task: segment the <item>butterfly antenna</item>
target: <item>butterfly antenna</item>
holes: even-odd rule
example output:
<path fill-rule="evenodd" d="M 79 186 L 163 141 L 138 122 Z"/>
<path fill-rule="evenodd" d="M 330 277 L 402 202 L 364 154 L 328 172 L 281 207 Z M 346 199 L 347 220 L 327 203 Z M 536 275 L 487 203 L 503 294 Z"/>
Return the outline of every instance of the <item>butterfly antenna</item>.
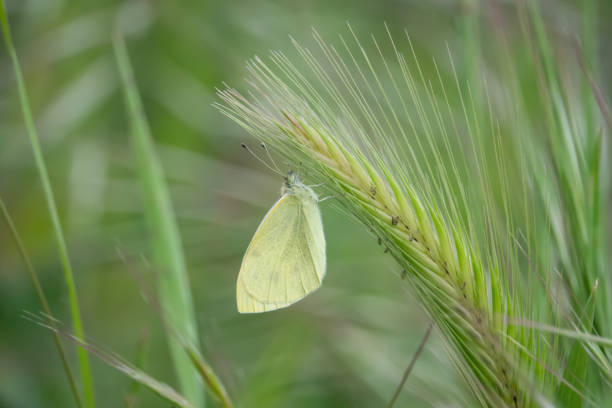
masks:
<path fill-rule="evenodd" d="M 280 175 L 282 176 L 283 175 L 278 168 L 275 168 L 271 166 L 262 159 L 249 148 L 245 143 L 241 143 L 241 146 L 246 150 L 256 159 L 261 163 L 267 168 L 275 173 Z M 274 166 L 276 167 L 275 163 Z"/>
<path fill-rule="evenodd" d="M 265 143 L 262 142 L 260 145 L 263 150 L 265 150 L 266 153 L 268 158 L 278 173 L 282 173 L 279 168 L 276 164 L 271 155 Z"/>

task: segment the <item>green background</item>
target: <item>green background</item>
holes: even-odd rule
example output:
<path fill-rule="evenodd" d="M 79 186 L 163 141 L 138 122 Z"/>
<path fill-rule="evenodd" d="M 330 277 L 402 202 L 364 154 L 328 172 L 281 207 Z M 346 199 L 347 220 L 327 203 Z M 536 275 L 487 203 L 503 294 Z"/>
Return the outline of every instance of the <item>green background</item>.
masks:
<path fill-rule="evenodd" d="M 482 24 L 485 59 L 487 52 L 486 33 L 498 13 L 512 19 L 517 11 L 511 1 L 485 2 L 478 17 L 466 2 L 450 1 L 127 1 L 7 0 L 6 5 L 40 137 L 65 229 L 76 281 L 87 340 L 140 365 L 154 377 L 176 386 L 163 328 L 155 311 L 144 299 L 139 286 L 117 254 L 116 247 L 133 256 L 150 257 L 139 186 L 128 136 L 128 122 L 110 40 L 116 28 L 124 33 L 148 119 L 168 181 L 183 240 L 204 355 L 215 368 L 238 405 L 247 407 L 384 406 L 389 400 L 428 326 L 427 318 L 398 279 L 399 269 L 368 232 L 328 201 L 321 204 L 327 240 L 328 270 L 322 289 L 288 309 L 261 315 L 238 315 L 235 306 L 235 282 L 243 252 L 262 217 L 278 197 L 282 179 L 262 166 L 239 146 L 242 141 L 257 145 L 245 132 L 214 109 L 215 88 L 244 85 L 245 61 L 255 55 L 266 56 L 270 49 L 291 50 L 290 36 L 311 47 L 313 26 L 330 43 L 341 44 L 338 35 L 349 37 L 348 20 L 370 53 L 377 53 L 368 35 L 386 40 L 385 22 L 392 28 L 396 41 L 401 41 L 404 27 L 423 58 L 446 58 L 448 45 L 461 63 L 461 32 L 465 18 L 478 18 Z M 0 222 L 0 407 L 61 407 L 74 405 L 50 332 L 23 317 L 24 312 L 38 313 L 40 305 L 8 229 Z M 0 50 L 0 190 L 38 272 L 57 318 L 70 330 L 68 302 L 50 222 L 24 126 L 10 62 L 3 46 Z M 434 333 L 402 393 L 399 406 L 471 406 L 470 395 L 448 361 L 442 340 Z M 133 390 L 129 379 L 93 357 L 93 371 L 98 407 L 118 407 Z M 545 5 L 545 17 L 559 37 L 570 38 L 576 24 L 578 2 L 549 1 Z M 165 407 L 169 404 L 144 389 L 136 392 L 137 406 Z M 603 41 L 598 51 L 603 73 L 609 65 L 609 45 Z M 600 38 L 610 38 L 612 24 L 601 24 Z M 78 372 L 74 345 L 66 343 L 74 369 Z M 602 3 L 600 19 L 609 22 L 610 7 Z"/>

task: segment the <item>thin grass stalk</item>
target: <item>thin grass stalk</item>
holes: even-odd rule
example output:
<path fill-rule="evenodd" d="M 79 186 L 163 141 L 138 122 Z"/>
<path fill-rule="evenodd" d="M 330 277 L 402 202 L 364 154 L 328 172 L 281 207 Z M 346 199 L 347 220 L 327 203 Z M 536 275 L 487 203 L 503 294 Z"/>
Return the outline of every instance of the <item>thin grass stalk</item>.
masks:
<path fill-rule="evenodd" d="M 602 225 L 606 225 L 606 217 L 600 208 L 605 208 L 607 201 L 602 192 L 605 188 L 601 172 L 605 163 L 601 161 L 605 145 L 603 141 L 607 133 L 601 123 L 597 123 L 597 113 L 593 111 L 596 98 L 589 84 L 589 71 L 585 71 L 582 79 L 589 87 L 589 93 L 583 90 L 581 107 L 576 109 L 567 103 L 568 98 L 562 91 L 564 84 L 558 71 L 548 34 L 545 30 L 538 6 L 530 2 L 527 15 L 533 27 L 536 61 L 541 61 L 541 67 L 536 64 L 541 72 L 541 90 L 543 100 L 549 100 L 548 141 L 551 148 L 560 205 L 567 219 L 564 233 L 568 242 L 567 247 L 558 249 L 571 255 L 571 262 L 563 265 L 564 276 L 571 287 L 575 309 L 579 315 L 596 284 L 600 294 L 597 298 L 593 330 L 609 337 L 611 327 L 607 324 L 612 318 L 612 309 L 609 300 L 612 295 L 612 279 L 605 269 L 606 260 L 603 256 L 603 234 Z M 596 30 L 592 27 L 584 28 L 584 33 L 595 38 L 585 38 L 586 54 L 578 54 L 579 61 L 587 60 L 592 70 L 596 69 L 596 61 L 591 44 L 596 44 Z M 572 126 L 574 122 L 581 120 L 584 126 Z M 594 3 L 587 1 L 587 8 L 595 7 Z M 592 19 L 593 9 L 585 14 Z"/>
<path fill-rule="evenodd" d="M 271 58 L 276 71 L 258 59 L 248 64 L 250 92 L 248 98 L 230 88 L 218 92 L 223 102 L 218 108 L 254 136 L 274 148 L 293 163 L 301 162 L 316 176 L 324 180 L 344 210 L 358 219 L 380 239 L 403 269 L 416 295 L 431 315 L 450 345 L 452 357 L 480 401 L 487 406 L 531 406 L 534 402 L 530 373 L 524 369 L 526 359 L 517 344 L 526 344 L 531 332 L 499 324 L 498 315 L 523 316 L 519 290 L 512 293 L 505 279 L 513 279 L 511 272 L 501 278 L 502 260 L 494 257 L 485 266 L 481 252 L 470 232 L 471 221 L 462 221 L 461 200 L 448 195 L 448 177 L 439 151 L 432 147 L 433 171 L 428 162 L 418 162 L 408 174 L 404 163 L 415 164 L 400 153 L 410 151 L 400 124 L 394 125 L 395 112 L 360 42 L 355 38 L 368 71 L 354 67 L 357 77 L 351 76 L 336 50 L 320 41 L 314 34 L 326 57 L 327 69 L 306 49 L 293 42 L 317 79 L 311 83 L 280 53 L 273 53 Z M 425 143 L 433 143 L 434 129 L 422 103 L 429 101 L 436 113 L 441 114 L 428 88 L 425 101 L 415 94 L 411 96 L 426 132 Z M 416 90 L 413 79 L 408 72 L 405 77 L 409 92 Z M 503 260 L 511 271 L 517 268 L 516 259 Z M 427 178 L 423 173 L 442 174 L 441 179 Z M 418 186 L 412 183 L 410 177 L 423 178 Z M 490 239 L 496 239 L 499 233 L 492 229 Z M 443 124 L 438 122 L 442 134 L 447 134 Z M 402 57 L 398 54 L 399 65 L 404 67 Z M 473 107 L 465 103 L 466 122 L 468 109 Z M 346 49 L 353 63 L 356 58 Z M 489 219 L 485 224 L 495 228 Z M 418 136 L 410 142 L 418 143 Z"/>
<path fill-rule="evenodd" d="M 71 263 L 52 188 L 33 117 L 28 100 L 27 93 L 18 57 L 13 43 L 6 11 L 4 0 L 0 0 L 0 22 L 8 53 L 13 65 L 22 111 L 27 132 L 33 152 L 35 161 L 42 185 L 49 215 L 51 219 L 55 238 L 68 292 L 70 308 L 74 330 L 77 338 L 83 338 L 84 335 L 78 299 Z M 83 396 L 85 406 L 89 408 L 95 407 L 94 389 L 89 360 L 86 349 L 78 349 L 78 355 Z"/>
<path fill-rule="evenodd" d="M 586 0 L 581 3 L 581 32 L 582 51 L 578 56 L 583 71 L 582 80 L 582 105 L 584 109 L 585 131 L 587 138 L 588 182 L 592 187 L 589 193 L 591 198 L 588 219 L 590 232 L 589 239 L 592 250 L 589 259 L 589 268 L 596 275 L 600 276 L 605 269 L 605 265 L 609 265 L 610 259 L 605 257 L 603 249 L 606 245 L 609 238 L 606 234 L 604 226 L 607 222 L 607 216 L 601 211 L 609 205 L 609 179 L 604 176 L 609 170 L 607 163 L 601 159 L 607 156 L 608 145 L 605 141 L 605 137 L 612 129 L 608 123 L 606 132 L 603 128 L 598 118 L 603 116 L 605 122 L 608 113 L 598 105 L 596 84 L 591 79 L 595 78 L 600 84 L 600 63 L 598 58 L 599 36 L 599 0 Z M 612 294 L 612 280 L 608 278 L 601 282 L 602 290 L 599 298 L 609 299 Z M 600 319 L 612 320 L 612 302 L 598 301 L 607 305 L 601 314 Z M 612 328 L 607 325 L 601 329 L 603 335 L 612 336 Z"/>
<path fill-rule="evenodd" d="M 34 286 L 44 312 L 48 319 L 48 323 L 51 327 L 55 327 L 55 321 L 48 316 L 52 316 L 51 310 L 42 286 L 39 281 L 37 273 L 31 262 L 27 252 L 3 199 L 0 196 L 0 209 L 25 265 L 29 276 Z M 62 345 L 58 334 L 53 330 L 54 342 L 58 352 L 62 365 L 70 386 L 77 407 L 82 407 L 82 402 L 66 354 Z"/>
<path fill-rule="evenodd" d="M 594 77 L 598 78 L 599 70 L 599 65 L 597 49 L 599 44 L 598 37 L 598 8 L 599 10 L 598 0 L 583 0 L 580 4 L 580 12 L 581 18 L 580 25 L 581 29 L 580 44 L 586 68 Z M 588 79 L 585 75 L 581 82 L 582 100 L 582 104 L 584 108 L 585 133 L 592 138 L 596 135 L 598 131 L 596 127 L 597 121 L 596 116 L 597 110 L 596 105 Z"/>
<path fill-rule="evenodd" d="M 187 342 L 197 348 L 200 344 L 191 293 L 190 285 L 179 230 L 175 219 L 171 201 L 167 188 L 162 167 L 155 151 L 151 134 L 136 85 L 126 47 L 122 38 L 116 34 L 113 42 L 115 54 L 121 78 L 131 129 L 130 135 L 145 204 L 145 216 L 151 232 L 151 246 L 155 264 L 159 270 L 158 277 L 158 292 L 162 307 L 168 318 Z M 197 407 L 203 407 L 205 402 L 197 368 L 192 365 L 191 357 L 183 348 L 182 343 L 168 333 L 167 337 L 176 372 L 184 395 Z"/>
<path fill-rule="evenodd" d="M 516 139 L 516 156 L 520 164 L 520 173 L 531 175 L 522 180 L 518 189 L 523 192 L 522 212 L 525 219 L 524 230 L 520 235 L 525 242 L 519 245 L 520 252 L 524 253 L 529 265 L 526 288 L 529 292 L 528 298 L 534 300 L 532 320 L 557 325 L 561 325 L 565 317 L 559 311 L 563 309 L 559 303 L 559 297 L 551 291 L 549 285 L 557 279 L 549 273 L 555 269 L 551 264 L 552 257 L 557 253 L 551 240 L 562 236 L 554 213 L 550 208 L 556 208 L 556 192 L 549 181 L 551 175 L 547 162 L 541 159 L 547 156 L 547 150 L 533 133 L 532 120 L 539 124 L 542 117 L 542 110 L 546 113 L 543 117 L 548 118 L 548 98 L 542 104 L 542 109 L 536 111 L 532 118 L 527 111 L 528 101 L 521 87 L 521 78 L 515 61 L 521 57 L 510 45 L 510 34 L 506 28 L 509 23 L 498 13 L 493 15 L 491 25 L 495 28 L 500 46 L 498 50 L 503 82 L 507 89 L 506 106 L 512 107 L 512 117 L 519 118 L 511 121 L 510 134 L 521 136 Z M 563 370 L 564 363 L 558 354 L 561 345 L 565 340 L 555 332 L 545 332 L 530 330 L 532 337 L 539 340 L 539 345 L 532 347 L 540 361 L 545 361 L 549 364 L 543 364 L 524 353 L 535 377 L 541 379 L 540 383 L 549 395 L 553 394 L 559 382 L 557 376 L 549 374 Z M 561 250 L 558 253 L 564 264 L 570 264 L 568 251 Z M 519 13 L 521 25 L 524 29 L 525 21 L 524 13 Z M 538 199 L 542 200 L 543 208 L 538 207 Z M 533 72 L 542 73 L 535 68 Z M 508 320 L 510 326 L 516 325 Z M 534 329 L 531 324 L 527 328 Z"/>
<path fill-rule="evenodd" d="M 462 0 L 461 5 L 460 32 L 460 42 L 463 55 L 463 65 L 465 69 L 467 81 L 471 88 L 474 96 L 475 102 L 477 106 L 481 106 L 482 88 L 482 80 L 481 61 L 482 61 L 480 41 L 480 26 L 481 0 Z"/>
<path fill-rule="evenodd" d="M 208 362 L 204 358 L 198 349 L 194 346 L 179 333 L 168 318 L 161 305 L 147 284 L 139 270 L 131 265 L 123 252 L 117 247 L 117 252 L 119 256 L 126 265 L 137 281 L 146 299 L 154 308 L 165 327 L 167 333 L 179 342 L 191 360 L 201 379 L 207 386 L 212 396 L 216 398 L 224 408 L 232 408 L 233 404 L 222 382 Z"/>
<path fill-rule="evenodd" d="M 549 253 L 556 258 L 550 267 L 561 270 L 562 291 L 569 299 L 571 306 L 554 324 L 569 325 L 580 335 L 574 341 L 555 335 L 552 350 L 564 362 L 558 368 L 563 374 L 563 380 L 556 383 L 559 404 L 570 406 L 590 401 L 610 386 L 611 365 L 609 357 L 598 343 L 581 336 L 588 333 L 609 337 L 611 313 L 609 298 L 612 294 L 612 282 L 605 266 L 604 235 L 602 225 L 606 225 L 605 214 L 600 211 L 607 206 L 603 173 L 603 140 L 607 133 L 600 122 L 600 115 L 593 110 L 599 95 L 591 80 L 589 69 L 596 69 L 596 59 L 591 46 L 596 42 L 596 19 L 593 13 L 594 2 L 587 1 L 584 5 L 583 24 L 595 24 L 595 26 L 582 27 L 584 52 L 577 50 L 578 65 L 572 66 L 557 56 L 556 45 L 547 31 L 538 5 L 534 2 L 520 3 L 519 14 L 523 31 L 530 42 L 535 69 L 538 73 L 540 100 L 545 113 L 543 138 L 531 130 L 521 133 L 529 147 L 543 142 L 549 149 L 550 162 L 541 163 L 543 157 L 531 154 L 529 160 L 535 171 L 535 180 L 550 219 L 554 222 L 551 232 L 553 240 Z M 568 83 L 574 78 L 567 75 L 573 73 L 582 74 L 579 83 L 583 86 L 574 93 Z M 586 309 L 593 310 L 593 315 L 585 313 Z M 584 366 L 585 360 L 596 363 Z M 592 381 L 599 376 L 602 381 Z M 598 293 L 592 296 L 596 288 Z"/>
<path fill-rule="evenodd" d="M 146 362 L 149 346 L 150 335 L 148 330 L 142 330 L 137 346 L 137 354 L 135 366 L 140 369 L 144 369 Z M 136 408 L 141 384 L 138 382 L 133 380 L 127 390 L 123 399 L 126 408 Z"/>
<path fill-rule="evenodd" d="M 48 316 L 44 319 L 38 315 L 27 313 L 23 317 L 43 327 L 52 331 L 81 348 L 85 349 L 90 353 L 105 363 L 119 371 L 150 390 L 173 405 L 182 408 L 196 408 L 194 405 L 172 387 L 152 377 L 142 370 L 132 365 L 119 356 L 106 351 L 86 341 L 81 339 L 59 327 L 58 324 L 52 325 L 47 324 L 46 321 L 49 317 L 53 321 L 53 316 Z"/>
<path fill-rule="evenodd" d="M 407 368 L 404 373 L 400 382 L 392 398 L 387 407 L 392 408 L 395 404 L 399 397 L 403 387 L 407 380 L 418 358 L 422 352 L 425 346 L 433 328 L 433 323 L 430 323 L 428 328 L 412 358 Z"/>

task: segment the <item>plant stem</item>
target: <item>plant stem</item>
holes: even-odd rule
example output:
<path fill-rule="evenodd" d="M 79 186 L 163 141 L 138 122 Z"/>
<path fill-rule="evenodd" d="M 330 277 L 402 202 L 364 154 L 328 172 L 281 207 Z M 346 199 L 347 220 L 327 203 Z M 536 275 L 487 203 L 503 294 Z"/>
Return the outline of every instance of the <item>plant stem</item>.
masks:
<path fill-rule="evenodd" d="M 399 397 L 402 389 L 418 358 L 422 352 L 429 337 L 433 328 L 433 323 L 430 323 L 428 328 L 419 346 L 414 354 L 412 359 L 409 365 L 405 371 L 398 387 L 387 408 L 392 408 Z"/>
<path fill-rule="evenodd" d="M 7 50 L 13 65 L 24 120 L 42 185 L 55 236 L 55 239 L 64 273 L 64 278 L 68 291 L 69 301 L 73 325 L 76 337 L 83 340 L 84 334 L 81 319 L 78 299 L 69 255 L 52 189 L 42 151 L 30 107 L 19 61 L 12 40 L 4 0 L 0 0 L 0 21 Z M 89 408 L 95 407 L 95 402 L 93 382 L 88 355 L 86 350 L 79 348 L 78 353 L 85 406 Z"/>
<path fill-rule="evenodd" d="M 29 275 L 41 303 L 49 325 L 56 328 L 52 313 L 44 291 L 39 281 L 37 273 L 32 264 L 11 217 L 2 198 L 0 196 L 0 209 L 17 247 L 24 262 Z M 68 363 L 68 360 L 60 340 L 59 335 L 56 331 L 53 331 L 53 337 L 57 349 L 73 395 L 76 404 L 79 408 L 83 406 L 72 372 Z"/>
<path fill-rule="evenodd" d="M 164 313 L 189 344 L 199 347 L 199 340 L 188 275 L 179 231 L 175 219 L 171 201 L 165 181 L 163 169 L 155 151 L 149 127 L 135 82 L 126 47 L 120 35 L 116 35 L 113 42 L 116 59 L 123 84 L 124 94 L 131 127 L 131 139 L 144 197 L 146 219 L 151 232 L 151 245 L 158 270 L 159 295 Z M 183 394 L 197 407 L 204 407 L 204 397 L 202 387 L 197 370 L 180 342 L 169 333 L 167 334 L 172 356 Z"/>

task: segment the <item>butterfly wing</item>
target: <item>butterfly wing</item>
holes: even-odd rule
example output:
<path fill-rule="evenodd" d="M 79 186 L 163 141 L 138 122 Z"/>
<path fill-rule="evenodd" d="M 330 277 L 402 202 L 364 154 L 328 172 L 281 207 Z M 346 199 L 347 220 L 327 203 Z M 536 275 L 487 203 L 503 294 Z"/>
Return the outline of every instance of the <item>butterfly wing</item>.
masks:
<path fill-rule="evenodd" d="M 325 274 L 325 242 L 320 212 L 315 197 L 311 197 L 307 194 L 284 194 L 268 213 L 256 231 L 243 259 L 237 282 L 237 301 L 238 311 L 242 313 L 253 313 L 269 311 L 289 306 L 318 288 Z"/>

